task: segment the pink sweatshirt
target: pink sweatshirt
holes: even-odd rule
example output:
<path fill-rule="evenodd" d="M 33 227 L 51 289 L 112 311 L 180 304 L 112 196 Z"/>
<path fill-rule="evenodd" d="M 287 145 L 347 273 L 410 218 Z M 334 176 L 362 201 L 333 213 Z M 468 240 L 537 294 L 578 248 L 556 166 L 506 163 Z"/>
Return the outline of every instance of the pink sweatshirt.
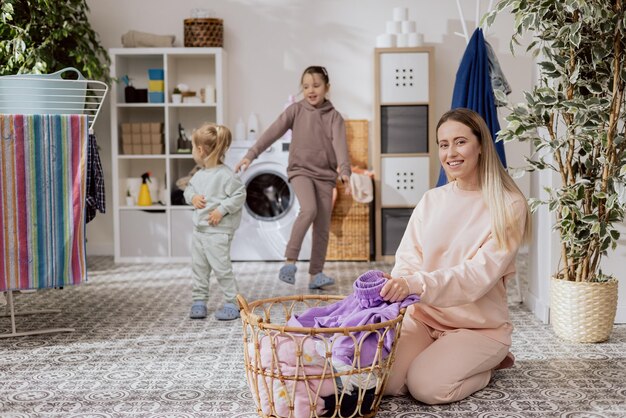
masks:
<path fill-rule="evenodd" d="M 252 161 L 277 140 L 285 134 L 288 129 L 292 129 L 292 138 L 290 146 L 287 171 L 289 179 L 299 175 L 304 175 L 321 180 L 336 181 L 338 168 L 340 175 L 350 176 L 351 171 L 346 138 L 345 125 L 343 118 L 334 108 L 331 102 L 326 100 L 318 107 L 313 106 L 304 99 L 289 106 L 261 136 L 249 150 L 245 157 Z"/>
<path fill-rule="evenodd" d="M 480 191 L 465 191 L 458 188 L 455 181 L 444 186 L 430 190 L 423 197 L 413 212 L 396 254 L 396 263 L 391 273 L 392 277 L 405 276 L 413 292 L 423 289 L 420 303 L 410 306 L 407 311 L 416 319 L 435 329 L 444 331 L 461 328 L 477 331 L 505 344 L 511 345 L 512 325 L 509 318 L 505 282 L 515 274 L 515 259 L 520 243 L 512 243 L 509 250 L 500 249 L 491 235 L 491 225 L 489 212 Z M 520 231 L 524 229 L 526 204 L 520 195 L 508 203 L 519 220 Z"/>

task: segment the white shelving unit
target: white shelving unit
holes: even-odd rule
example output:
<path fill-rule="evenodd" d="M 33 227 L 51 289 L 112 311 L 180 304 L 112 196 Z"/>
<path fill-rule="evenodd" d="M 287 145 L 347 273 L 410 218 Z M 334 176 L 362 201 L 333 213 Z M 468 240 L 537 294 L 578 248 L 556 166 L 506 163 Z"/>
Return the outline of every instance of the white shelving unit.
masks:
<path fill-rule="evenodd" d="M 190 253 L 192 226 L 192 207 L 185 205 L 172 205 L 171 196 L 176 180 L 188 174 L 195 164 L 191 155 L 177 153 L 178 123 L 182 124 L 189 138 L 193 130 L 205 122 L 225 123 L 226 52 L 221 48 L 121 48 L 110 50 L 112 76 L 119 79 L 127 75 L 135 88 L 149 88 L 148 69 L 163 69 L 165 98 L 164 103 L 126 103 L 123 83 L 119 82 L 113 87 L 111 97 L 111 126 L 115 262 L 165 262 L 190 260 Z M 164 154 L 137 154 L 127 155 L 122 153 L 122 123 L 163 123 Z M 127 178 L 137 178 L 147 171 L 151 172 L 152 178 L 157 181 L 162 192 L 151 196 L 153 201 L 161 201 L 150 206 L 126 206 Z M 208 85 L 214 86 L 214 98 L 208 97 L 204 103 L 171 103 L 171 92 L 178 83 L 184 83 L 199 96 L 201 89 Z"/>
<path fill-rule="evenodd" d="M 375 117 L 372 153 L 374 170 L 377 174 L 375 180 L 375 250 L 376 260 L 393 262 L 396 249 L 401 239 L 413 209 L 427 190 L 434 186 L 432 172 L 438 166 L 435 139 L 434 98 L 434 49 L 430 47 L 417 47 L 413 48 L 375 48 Z"/>

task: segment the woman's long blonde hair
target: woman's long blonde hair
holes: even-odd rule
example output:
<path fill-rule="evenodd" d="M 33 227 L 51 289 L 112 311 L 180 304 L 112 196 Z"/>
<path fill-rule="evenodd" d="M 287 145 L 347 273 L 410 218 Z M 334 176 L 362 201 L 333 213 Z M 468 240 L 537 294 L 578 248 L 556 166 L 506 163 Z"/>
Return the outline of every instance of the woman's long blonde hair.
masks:
<path fill-rule="evenodd" d="M 461 123 L 470 128 L 481 145 L 481 153 L 478 164 L 479 176 L 479 182 L 485 202 L 490 210 L 492 234 L 501 248 L 508 248 L 508 243 L 511 238 L 520 243 L 527 243 L 530 239 L 532 227 L 530 213 L 525 197 L 514 181 L 503 166 L 496 151 L 491 134 L 484 120 L 478 113 L 466 108 L 456 108 L 445 113 L 440 119 L 437 125 L 437 131 L 442 124 L 450 120 Z M 515 195 L 521 197 L 525 205 L 525 227 L 521 237 L 519 235 L 518 221 L 510 208 Z M 448 182 L 456 179 L 448 177 Z"/>
<path fill-rule="evenodd" d="M 230 130 L 225 126 L 212 123 L 206 123 L 192 133 L 192 140 L 194 145 L 202 150 L 205 156 L 203 160 L 205 167 L 212 167 L 223 164 L 225 155 L 231 144 L 232 140 L 232 136 Z"/>

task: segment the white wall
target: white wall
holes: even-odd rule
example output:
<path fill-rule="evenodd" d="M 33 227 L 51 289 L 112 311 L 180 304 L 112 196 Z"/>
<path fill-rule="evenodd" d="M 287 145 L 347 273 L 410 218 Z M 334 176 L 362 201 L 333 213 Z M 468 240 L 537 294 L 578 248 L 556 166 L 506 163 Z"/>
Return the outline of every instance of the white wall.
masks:
<path fill-rule="evenodd" d="M 376 35 L 385 31 L 385 22 L 392 19 L 393 7 L 409 7 L 409 19 L 415 20 L 419 32 L 423 32 L 426 44 L 435 46 L 435 111 L 437 116 L 449 109 L 456 72 L 465 48 L 465 41 L 452 33 L 462 31 L 455 0 L 432 1 L 428 0 L 397 1 L 393 0 L 231 0 L 227 1 L 169 0 L 87 0 L 91 12 L 89 17 L 105 48 L 121 47 L 121 35 L 131 30 L 160 34 L 175 34 L 175 46 L 183 46 L 183 20 L 189 16 L 192 8 L 200 7 L 215 10 L 215 16 L 225 20 L 224 47 L 228 55 L 228 98 L 227 123 L 232 129 L 240 115 L 246 121 L 251 112 L 259 116 L 261 130 L 267 127 L 282 110 L 288 96 L 298 92 L 300 73 L 307 65 L 324 65 L 328 69 L 332 86 L 330 99 L 345 118 L 373 120 L 373 52 Z M 515 102 L 523 100 L 522 92 L 530 88 L 532 81 L 532 59 L 520 48 L 514 57 L 510 54 L 509 43 L 513 25 L 511 15 L 502 15 L 496 21 L 487 38 L 497 53 L 503 70 L 513 89 L 510 99 Z M 111 214 L 99 215 L 87 226 L 88 254 L 113 254 L 113 224 Z M 110 115 L 108 99 L 95 126 L 106 176 L 107 202 L 111 207 L 111 176 Z M 526 144 L 508 144 L 506 149 L 509 166 L 521 166 L 529 148 Z M 474 1 L 463 0 L 464 9 L 470 33 L 474 28 Z M 528 178 L 518 180 L 522 190 L 528 195 L 530 188 Z M 483 9 L 490 2 L 482 1 Z"/>

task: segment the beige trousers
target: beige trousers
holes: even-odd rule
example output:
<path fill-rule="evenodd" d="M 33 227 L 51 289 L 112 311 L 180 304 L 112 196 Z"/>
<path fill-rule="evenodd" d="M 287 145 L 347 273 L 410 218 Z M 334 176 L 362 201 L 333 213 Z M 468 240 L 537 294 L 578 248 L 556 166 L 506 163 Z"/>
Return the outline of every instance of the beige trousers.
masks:
<path fill-rule="evenodd" d="M 289 179 L 300 205 L 300 210 L 294 223 L 286 249 L 285 258 L 294 260 L 298 258 L 302 243 L 309 228 L 313 224 L 312 237 L 312 248 L 309 269 L 309 273 L 313 275 L 322 272 L 325 262 L 329 236 L 330 224 L 332 212 L 332 195 L 335 184 L 328 181 L 317 180 L 304 176 L 297 176 Z"/>
<path fill-rule="evenodd" d="M 427 404 L 440 404 L 458 401 L 487 386 L 491 378 L 493 370 L 504 360 L 509 350 L 509 346 L 492 339 L 472 330 L 462 329 L 442 332 L 431 328 L 407 315 L 404 320 L 394 362 L 384 394 L 395 396 L 405 395 L 407 391 L 417 400 Z"/>

